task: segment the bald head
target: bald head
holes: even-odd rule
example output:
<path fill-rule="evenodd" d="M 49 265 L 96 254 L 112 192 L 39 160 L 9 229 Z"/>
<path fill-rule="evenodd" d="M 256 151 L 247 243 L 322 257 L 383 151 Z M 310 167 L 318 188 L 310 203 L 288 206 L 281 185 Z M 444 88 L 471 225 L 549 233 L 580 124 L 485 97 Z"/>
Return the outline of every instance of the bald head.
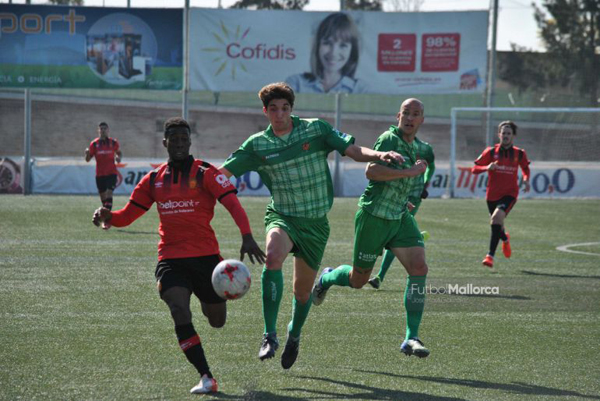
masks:
<path fill-rule="evenodd" d="M 405 107 L 409 107 L 414 105 L 414 107 L 419 107 L 421 111 L 421 112 L 424 116 L 424 106 L 422 102 L 418 99 L 414 98 L 410 98 L 405 100 L 402 104 L 400 108 L 400 110 Z"/>
<path fill-rule="evenodd" d="M 398 126 L 402 131 L 406 140 L 412 141 L 416 135 L 418 130 L 424 119 L 424 106 L 422 102 L 415 98 L 409 98 L 404 101 L 397 116 L 399 122 Z"/>

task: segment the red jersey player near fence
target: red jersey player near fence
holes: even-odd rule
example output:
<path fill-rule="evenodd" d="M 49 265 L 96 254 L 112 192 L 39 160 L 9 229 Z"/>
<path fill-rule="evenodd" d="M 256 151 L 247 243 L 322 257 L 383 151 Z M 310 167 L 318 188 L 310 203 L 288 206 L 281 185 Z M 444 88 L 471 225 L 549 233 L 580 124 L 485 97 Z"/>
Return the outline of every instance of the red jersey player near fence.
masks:
<path fill-rule="evenodd" d="M 487 171 L 489 179 L 486 194 L 486 199 L 491 217 L 491 235 L 489 252 L 482 261 L 483 266 L 493 267 L 494 256 L 498 243 L 502 240 L 502 250 L 505 257 L 509 258 L 512 254 L 508 232 L 504 227 L 504 220 L 516 202 L 519 193 L 518 176 L 518 167 L 522 170 L 524 187 L 523 192 L 528 192 L 530 188 L 529 179 L 530 175 L 529 162 L 525 150 L 512 145 L 517 134 L 517 125 L 511 121 L 502 121 L 498 127 L 498 135 L 500 143 L 492 147 L 488 147 L 475 161 L 475 165 L 472 169 L 473 174 L 479 174 Z"/>
<path fill-rule="evenodd" d="M 98 138 L 94 139 L 85 150 L 85 159 L 88 163 L 94 156 L 96 159 L 96 182 L 102 205 L 108 209 L 112 209 L 113 193 L 117 183 L 117 170 L 115 162 L 120 163 L 122 156 L 119 144 L 117 140 L 109 137 L 109 125 L 105 122 L 100 122 L 98 126 Z"/>
<path fill-rule="evenodd" d="M 202 311 L 211 326 L 218 328 L 224 326 L 226 319 L 226 301 L 215 293 L 211 283 L 212 271 L 222 259 L 215 233 L 210 225 L 217 199 L 228 210 L 238 226 L 242 235 L 241 260 L 247 254 L 252 262 L 265 263 L 265 255 L 253 239 L 247 216 L 236 195 L 236 189 L 227 178 L 209 163 L 194 158 L 189 153 L 191 142 L 189 125 L 184 119 L 177 117 L 166 120 L 163 143 L 169 153 L 169 160 L 145 176 L 135 188 L 129 201 L 123 209 L 113 212 L 104 207 L 96 210 L 93 216 L 93 224 L 109 223 L 117 228 L 129 225 L 156 204 L 160 222 L 159 228 L 158 263 L 155 274 L 160 295 L 169 308 L 175 325 L 175 330 L 180 346 L 188 360 L 198 371 L 201 377 L 199 384 L 191 389 L 191 394 L 217 392 L 217 383 L 210 371 L 199 336 L 193 327 L 190 300 L 192 292 L 200 299 Z"/>

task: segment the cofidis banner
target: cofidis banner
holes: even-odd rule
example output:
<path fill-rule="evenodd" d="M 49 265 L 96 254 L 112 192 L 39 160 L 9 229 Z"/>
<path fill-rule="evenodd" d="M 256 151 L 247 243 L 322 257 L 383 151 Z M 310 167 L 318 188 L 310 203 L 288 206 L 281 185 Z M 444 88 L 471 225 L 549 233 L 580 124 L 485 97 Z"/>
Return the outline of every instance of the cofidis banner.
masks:
<path fill-rule="evenodd" d="M 2 4 L 0 10 L 0 87 L 117 88 L 182 89 L 182 9 L 140 9 L 10 5 Z"/>
<path fill-rule="evenodd" d="M 286 81 L 298 92 L 323 93 L 331 92 L 388 94 L 407 93 L 479 93 L 483 91 L 487 52 L 488 11 L 417 13 L 351 12 L 339 13 L 288 11 L 260 11 L 205 9 L 192 9 L 190 19 L 190 84 L 192 90 L 229 91 L 256 91 L 269 82 Z"/>

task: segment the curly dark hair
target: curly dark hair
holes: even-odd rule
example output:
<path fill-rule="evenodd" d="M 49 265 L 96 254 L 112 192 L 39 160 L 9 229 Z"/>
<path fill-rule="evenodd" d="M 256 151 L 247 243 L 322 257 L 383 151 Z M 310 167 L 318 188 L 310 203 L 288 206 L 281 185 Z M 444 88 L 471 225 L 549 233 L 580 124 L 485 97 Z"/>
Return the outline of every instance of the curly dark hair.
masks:
<path fill-rule="evenodd" d="M 292 108 L 294 105 L 295 95 L 293 90 L 287 83 L 283 82 L 279 82 L 266 85 L 259 91 L 258 95 L 262 102 L 265 109 L 273 99 L 283 99 L 287 100 Z"/>
<path fill-rule="evenodd" d="M 192 133 L 191 132 L 191 130 L 190 126 L 186 120 L 181 117 L 174 117 L 167 119 L 164 124 L 164 137 L 167 138 L 170 133 L 169 131 L 173 128 L 180 127 L 182 127 L 187 128 L 188 132 Z"/>

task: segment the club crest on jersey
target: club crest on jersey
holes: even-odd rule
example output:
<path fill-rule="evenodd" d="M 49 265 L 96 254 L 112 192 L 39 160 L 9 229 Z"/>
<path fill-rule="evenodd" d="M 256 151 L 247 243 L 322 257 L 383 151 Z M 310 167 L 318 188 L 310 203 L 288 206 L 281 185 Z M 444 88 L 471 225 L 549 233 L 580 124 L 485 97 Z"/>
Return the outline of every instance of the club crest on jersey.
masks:
<path fill-rule="evenodd" d="M 310 148 L 310 144 L 311 143 L 307 142 L 302 145 L 302 148 L 304 151 L 308 151 Z"/>
<path fill-rule="evenodd" d="M 191 189 L 195 189 L 197 186 L 197 180 L 195 178 L 191 178 L 193 179 L 190 179 L 189 184 L 189 188 Z"/>

